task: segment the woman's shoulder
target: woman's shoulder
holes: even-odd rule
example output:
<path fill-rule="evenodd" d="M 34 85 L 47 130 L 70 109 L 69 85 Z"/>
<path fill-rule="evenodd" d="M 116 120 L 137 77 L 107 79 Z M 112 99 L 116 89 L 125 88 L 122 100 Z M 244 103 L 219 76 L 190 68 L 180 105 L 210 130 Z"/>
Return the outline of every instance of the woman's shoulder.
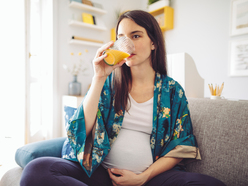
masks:
<path fill-rule="evenodd" d="M 171 89 L 176 89 L 180 88 L 178 89 L 183 89 L 179 82 L 174 79 L 171 77 L 167 75 L 161 75 L 162 80 L 163 84 L 163 88 L 164 87 Z"/>
<path fill-rule="evenodd" d="M 183 99 L 181 98 L 186 98 L 185 92 L 183 87 L 181 86 L 179 82 L 174 79 L 173 78 L 166 75 L 163 75 L 161 76 L 162 80 L 162 91 L 165 92 L 169 93 L 171 95 L 169 96 L 175 98 L 172 100 L 177 101 L 175 100 L 179 101 Z"/>

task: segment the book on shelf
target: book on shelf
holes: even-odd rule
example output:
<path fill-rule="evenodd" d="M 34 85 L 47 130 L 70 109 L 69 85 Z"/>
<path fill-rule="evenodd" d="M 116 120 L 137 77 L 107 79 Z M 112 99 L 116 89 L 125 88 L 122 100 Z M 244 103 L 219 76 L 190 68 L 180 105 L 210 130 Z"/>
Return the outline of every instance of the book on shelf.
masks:
<path fill-rule="evenodd" d="M 92 15 L 88 13 L 82 13 L 82 19 L 84 23 L 86 23 L 94 25 L 96 24 L 95 17 Z"/>

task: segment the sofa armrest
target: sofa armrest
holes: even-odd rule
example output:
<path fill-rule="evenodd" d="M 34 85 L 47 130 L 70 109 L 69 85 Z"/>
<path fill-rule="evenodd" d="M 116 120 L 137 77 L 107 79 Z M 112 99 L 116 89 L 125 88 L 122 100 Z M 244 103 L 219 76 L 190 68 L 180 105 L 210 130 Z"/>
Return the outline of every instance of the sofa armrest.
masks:
<path fill-rule="evenodd" d="M 61 157 L 61 153 L 63 144 L 66 138 L 64 137 L 60 137 L 62 138 L 59 138 L 48 140 L 41 141 L 28 144 L 18 148 L 15 154 L 15 160 L 18 165 L 23 168 L 32 160 L 41 157 L 48 156 L 57 157 Z"/>

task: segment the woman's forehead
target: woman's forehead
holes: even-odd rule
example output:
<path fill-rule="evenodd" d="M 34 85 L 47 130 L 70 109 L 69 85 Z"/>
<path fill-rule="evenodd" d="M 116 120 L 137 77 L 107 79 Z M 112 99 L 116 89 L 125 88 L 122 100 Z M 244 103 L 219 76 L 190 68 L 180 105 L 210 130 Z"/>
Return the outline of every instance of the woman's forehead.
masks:
<path fill-rule="evenodd" d="M 145 32 L 145 29 L 137 24 L 132 20 L 127 18 L 125 18 L 119 23 L 118 30 L 118 35 L 124 35 L 131 34 L 137 32 Z"/>

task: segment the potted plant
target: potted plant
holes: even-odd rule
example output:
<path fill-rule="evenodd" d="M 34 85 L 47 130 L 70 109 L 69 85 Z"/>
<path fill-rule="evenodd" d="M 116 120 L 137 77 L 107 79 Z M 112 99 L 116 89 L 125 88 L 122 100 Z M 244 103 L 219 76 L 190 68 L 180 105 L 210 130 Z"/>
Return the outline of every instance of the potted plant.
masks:
<path fill-rule="evenodd" d="M 170 6 L 170 0 L 148 0 L 148 8 L 149 12 L 153 11 L 165 6 Z"/>

